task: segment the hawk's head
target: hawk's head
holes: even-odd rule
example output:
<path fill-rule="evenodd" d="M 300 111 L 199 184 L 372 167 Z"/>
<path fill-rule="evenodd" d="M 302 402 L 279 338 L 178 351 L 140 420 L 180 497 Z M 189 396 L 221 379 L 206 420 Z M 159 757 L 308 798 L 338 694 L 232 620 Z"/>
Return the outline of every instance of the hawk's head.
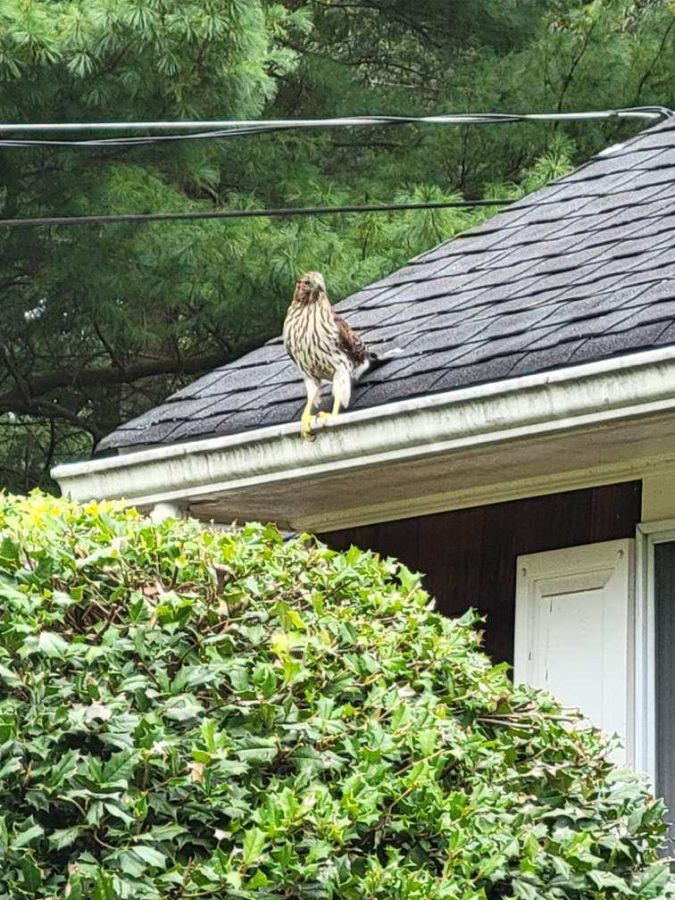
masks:
<path fill-rule="evenodd" d="M 299 303 L 310 303 L 316 300 L 326 292 L 325 282 L 321 273 L 315 272 L 309 272 L 302 275 L 299 279 L 296 284 L 293 300 Z"/>

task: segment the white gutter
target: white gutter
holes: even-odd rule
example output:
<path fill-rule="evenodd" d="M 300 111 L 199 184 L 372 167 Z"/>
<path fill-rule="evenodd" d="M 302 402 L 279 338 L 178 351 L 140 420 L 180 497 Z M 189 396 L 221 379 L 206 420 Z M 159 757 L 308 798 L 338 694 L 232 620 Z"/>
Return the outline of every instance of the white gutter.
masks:
<path fill-rule="evenodd" d="M 232 435 L 153 448 L 56 467 L 51 472 L 65 494 L 76 500 L 121 498 L 139 506 L 190 501 L 273 484 L 300 482 L 386 463 L 419 460 L 451 451 L 460 451 L 535 435 L 553 435 L 572 430 L 675 409 L 675 347 L 666 347 L 547 372 L 538 373 L 346 413 L 324 426 L 313 444 L 300 439 L 298 422 Z"/>

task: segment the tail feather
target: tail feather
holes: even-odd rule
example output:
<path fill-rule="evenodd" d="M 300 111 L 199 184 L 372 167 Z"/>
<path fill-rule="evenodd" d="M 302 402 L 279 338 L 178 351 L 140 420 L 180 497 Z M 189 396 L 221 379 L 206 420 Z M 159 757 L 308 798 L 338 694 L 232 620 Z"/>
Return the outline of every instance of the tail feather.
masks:
<path fill-rule="evenodd" d="M 368 358 L 370 363 L 369 370 L 372 370 L 381 366 L 395 358 L 403 353 L 403 349 L 398 348 L 393 349 L 382 352 L 369 351 Z"/>
<path fill-rule="evenodd" d="M 363 364 L 359 366 L 353 374 L 354 381 L 357 381 L 367 373 L 376 369 L 390 361 L 394 358 L 402 354 L 402 350 L 398 348 L 385 351 L 380 353 L 369 349 L 367 352 L 366 358 Z"/>

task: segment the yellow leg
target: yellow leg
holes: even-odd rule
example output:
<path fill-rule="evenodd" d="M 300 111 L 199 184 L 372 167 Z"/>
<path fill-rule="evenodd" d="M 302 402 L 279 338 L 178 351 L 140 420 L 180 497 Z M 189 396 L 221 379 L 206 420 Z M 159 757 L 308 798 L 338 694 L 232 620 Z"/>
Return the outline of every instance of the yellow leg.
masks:
<path fill-rule="evenodd" d="M 314 398 L 310 397 L 305 406 L 301 418 L 301 437 L 307 440 L 314 440 L 315 436 L 312 431 L 311 426 L 312 415 L 311 414 L 314 403 Z"/>
<path fill-rule="evenodd" d="M 328 412 L 319 412 L 316 418 L 322 421 L 330 420 L 338 415 L 340 410 L 340 402 L 338 399 L 334 399 L 333 407 L 330 413 Z"/>
<path fill-rule="evenodd" d="M 311 440 L 315 439 L 311 426 L 312 418 L 312 410 L 317 405 L 320 398 L 320 382 L 306 376 L 305 379 L 305 385 L 307 393 L 307 401 L 302 413 L 301 420 L 301 435 L 303 439 Z"/>

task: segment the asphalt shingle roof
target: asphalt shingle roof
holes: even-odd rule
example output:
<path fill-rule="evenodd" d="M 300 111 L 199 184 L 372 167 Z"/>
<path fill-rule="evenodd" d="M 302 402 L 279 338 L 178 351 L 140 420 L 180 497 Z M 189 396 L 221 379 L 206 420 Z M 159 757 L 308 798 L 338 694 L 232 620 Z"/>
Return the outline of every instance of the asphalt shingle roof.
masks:
<path fill-rule="evenodd" d="M 366 377 L 355 391 L 351 408 L 362 408 L 427 394 L 675 343 L 675 119 L 670 119 L 623 144 L 608 149 L 571 174 L 512 205 L 480 227 L 444 243 L 411 261 L 408 265 L 337 304 L 337 308 L 375 349 L 401 348 L 402 353 Z M 303 384 L 278 338 L 216 370 L 172 395 L 165 403 L 122 426 L 102 441 L 98 451 L 162 444 L 233 433 L 298 419 L 305 401 Z"/>

